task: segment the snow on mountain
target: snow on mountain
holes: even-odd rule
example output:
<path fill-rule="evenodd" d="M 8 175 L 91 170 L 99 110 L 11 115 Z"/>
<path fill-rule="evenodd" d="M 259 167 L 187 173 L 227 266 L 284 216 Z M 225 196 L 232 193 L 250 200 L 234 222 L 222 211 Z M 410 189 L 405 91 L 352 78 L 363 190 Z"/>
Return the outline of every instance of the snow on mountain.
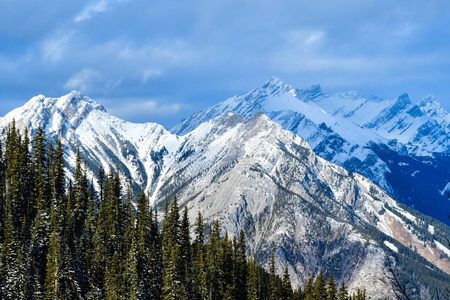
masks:
<path fill-rule="evenodd" d="M 298 90 L 276 78 L 272 78 L 260 87 L 242 96 L 235 96 L 223 102 L 192 115 L 171 129 L 174 134 L 185 135 L 201 124 L 229 110 L 236 112 L 247 118 L 261 111 L 285 129 L 292 131 L 306 140 L 317 154 L 350 170 L 355 170 L 368 177 L 396 197 L 409 204 L 444 221 L 447 217 L 441 211 L 450 210 L 450 206 L 439 192 L 448 181 L 450 174 L 450 116 L 431 95 L 413 105 L 406 93 L 393 100 L 383 100 L 375 97 L 367 98 L 360 96 L 357 92 L 337 93 L 331 96 L 325 93 L 318 84 L 308 89 Z M 397 160 L 413 159 L 407 174 Z M 434 175 L 422 170 L 425 160 L 437 170 Z M 439 205 L 442 209 L 436 210 Z"/>
<path fill-rule="evenodd" d="M 178 127 L 190 133 L 178 136 L 153 123 L 133 124 L 109 115 L 101 105 L 77 92 L 58 98 L 37 97 L 0 119 L 0 130 L 3 134 L 14 118 L 19 128 L 29 127 L 33 133 L 40 125 L 54 139 L 60 139 L 64 146 L 69 175 L 74 173 L 75 154 L 79 146 L 90 177 L 94 179 L 101 165 L 106 171 L 119 165 L 124 179 L 130 175 L 137 188 L 142 185 L 148 193 L 152 204 L 160 207 L 166 196 L 177 195 L 181 205 L 188 205 L 192 221 L 201 210 L 207 224 L 219 219 L 223 228 L 235 235 L 243 227 L 248 239 L 248 254 L 255 252 L 259 262 L 268 264 L 272 242 L 276 247 L 276 265 L 280 273 L 287 262 L 292 281 L 297 285 L 303 283 L 309 275 L 315 275 L 323 267 L 327 273 L 333 273 L 338 281 L 345 280 L 352 289 L 364 285 L 372 297 L 391 296 L 388 284 L 383 276 L 385 255 L 395 256 L 406 271 L 411 267 L 402 263 L 401 257 L 408 255 L 410 247 L 415 247 L 414 263 L 427 272 L 417 278 L 418 286 L 428 278 L 449 278 L 443 271 L 450 274 L 450 261 L 442 254 L 449 250 L 440 243 L 438 248 L 430 248 L 426 243 L 434 243 L 445 226 L 408 212 L 379 187 L 360 174 L 349 171 L 318 156 L 304 139 L 274 122 L 284 120 L 299 132 L 319 140 L 325 137 L 337 143 L 323 145 L 341 155 L 347 151 L 357 153 L 350 143 L 333 131 L 331 127 L 346 131 L 342 124 L 316 124 L 339 120 L 337 116 L 319 107 L 317 97 L 328 97 L 317 86 L 305 91 L 294 90 L 277 80 L 273 80 L 242 98 L 235 97 L 221 104 L 222 114 L 211 108 L 191 119 L 195 126 L 185 122 Z M 297 111 L 288 110 L 294 106 L 307 111 L 312 117 L 312 121 Z M 269 113 L 271 118 L 257 111 L 267 106 L 279 110 Z M 430 225 L 438 236 L 428 237 Z M 198 124 L 200 116 L 209 120 Z M 233 110 L 243 110 L 244 115 L 236 114 Z M 348 102 L 356 95 L 351 92 Z M 377 134 L 371 135 L 383 141 Z"/>

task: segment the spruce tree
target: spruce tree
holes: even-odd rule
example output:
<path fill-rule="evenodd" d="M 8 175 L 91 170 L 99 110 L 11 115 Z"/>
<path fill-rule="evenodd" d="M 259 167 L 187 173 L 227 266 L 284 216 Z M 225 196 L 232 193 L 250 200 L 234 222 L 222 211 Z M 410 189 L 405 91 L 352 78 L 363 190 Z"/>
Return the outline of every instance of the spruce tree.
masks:
<path fill-rule="evenodd" d="M 235 276 L 235 281 L 236 291 L 235 296 L 236 300 L 243 300 L 247 299 L 247 290 L 248 272 L 246 255 L 246 251 L 245 232 L 241 229 L 239 233 L 239 237 L 238 242 L 236 245 L 236 256 L 235 261 L 236 259 L 235 267 L 236 265 Z"/>
<path fill-rule="evenodd" d="M 275 262 L 275 248 L 274 244 L 272 244 L 271 251 L 270 263 L 269 284 L 270 300 L 276 300 L 278 299 L 277 294 L 278 294 L 277 287 L 276 275 Z"/>
<path fill-rule="evenodd" d="M 0 285 L 1 283 L 0 293 L 1 299 L 25 299 L 25 292 L 24 288 L 26 280 L 25 276 L 25 265 L 24 263 L 20 245 L 19 246 L 17 235 L 14 231 L 12 206 L 11 201 L 9 201 L 7 207 L 8 208 L 6 217 L 5 228 L 5 236 L 1 255 L 0 272 Z"/>
<path fill-rule="evenodd" d="M 197 219 L 195 225 L 195 229 L 194 231 L 196 235 L 192 248 L 193 258 L 193 298 L 196 300 L 201 300 L 207 298 L 207 282 L 205 261 L 205 257 L 204 232 L 204 228 L 202 216 L 199 210 Z"/>
<path fill-rule="evenodd" d="M 338 299 L 341 300 L 348 300 L 348 293 L 346 285 L 345 287 L 345 283 L 343 280 L 342 282 L 338 292 Z"/>
<path fill-rule="evenodd" d="M 327 294 L 326 285 L 323 270 L 321 270 L 317 276 L 315 281 L 314 296 L 316 300 L 327 300 L 328 295 Z"/>
<path fill-rule="evenodd" d="M 312 276 L 309 276 L 303 292 L 306 300 L 313 300 L 315 299 L 314 290 L 314 280 Z"/>
<path fill-rule="evenodd" d="M 188 209 L 186 205 L 184 208 L 180 231 L 180 252 L 181 264 L 180 269 L 181 273 L 180 275 L 184 282 L 187 294 L 189 299 L 192 299 L 192 257 L 190 237 L 190 225 L 188 215 Z"/>
<path fill-rule="evenodd" d="M 52 204 L 51 213 L 51 229 L 49 247 L 46 269 L 45 286 L 45 299 L 57 299 L 62 297 L 58 289 L 60 285 L 59 286 L 59 281 L 60 271 L 59 273 L 61 258 L 61 253 L 59 233 L 58 223 L 57 218 L 58 216 L 56 207 Z"/>
<path fill-rule="evenodd" d="M 258 282 L 256 263 L 255 258 L 255 254 L 253 254 L 253 256 L 251 260 L 250 260 L 248 264 L 249 266 L 248 271 L 249 269 L 247 288 L 248 286 L 247 293 L 247 299 L 250 300 L 258 300 Z"/>
<path fill-rule="evenodd" d="M 282 299 L 284 300 L 288 300 L 292 299 L 293 295 L 293 292 L 291 284 L 290 277 L 288 270 L 288 264 L 286 263 L 283 275 L 282 282 Z"/>
<path fill-rule="evenodd" d="M 337 290 L 336 284 L 334 280 L 334 276 L 335 275 L 331 274 L 328 281 L 327 286 L 328 300 L 336 300 L 338 299 Z"/>
<path fill-rule="evenodd" d="M 220 260 L 221 252 L 220 229 L 219 223 L 220 222 L 216 221 L 213 226 L 209 239 L 209 242 L 207 246 L 207 277 L 208 297 L 211 299 L 222 299 L 224 291 L 223 289 L 223 285 L 221 281 L 221 267 Z"/>

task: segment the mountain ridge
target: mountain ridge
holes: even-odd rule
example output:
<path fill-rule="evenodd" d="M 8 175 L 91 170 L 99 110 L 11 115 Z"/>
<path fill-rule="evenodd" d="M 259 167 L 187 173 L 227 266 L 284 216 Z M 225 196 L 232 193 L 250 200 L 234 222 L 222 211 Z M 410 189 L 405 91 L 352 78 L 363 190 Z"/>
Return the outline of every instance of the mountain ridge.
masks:
<path fill-rule="evenodd" d="M 436 239 L 446 230 L 434 225 L 436 236 L 430 235 L 428 227 L 431 221 L 423 222 L 420 216 L 409 212 L 395 201 L 382 189 L 360 174 L 349 171 L 316 155 L 306 140 L 276 123 L 268 116 L 252 108 L 255 113 L 247 118 L 229 110 L 205 122 L 184 136 L 178 136 L 153 123 L 133 124 L 109 115 L 102 108 L 90 110 L 77 105 L 74 101 L 83 101 L 84 98 L 62 97 L 67 105 L 64 110 L 51 110 L 53 100 L 35 99 L 36 104 L 45 105 L 32 112 L 28 106 L 0 120 L 0 130 L 5 131 L 12 117 L 21 117 L 16 120 L 18 126 L 31 126 L 31 132 L 43 124 L 51 139 L 60 139 L 64 146 L 68 172 L 73 174 L 77 147 L 81 151 L 89 177 L 94 179 L 100 166 L 107 170 L 114 170 L 118 164 L 123 179 L 131 177 L 137 189 L 142 185 L 148 194 L 152 205 L 161 206 L 166 196 L 177 195 L 181 205 L 189 207 L 191 220 L 201 210 L 207 225 L 218 219 L 224 228 L 234 235 L 243 227 L 248 237 L 248 254 L 255 252 L 259 262 L 268 263 L 271 244 L 275 242 L 277 255 L 276 264 L 280 274 L 286 263 L 295 286 L 303 284 L 307 276 L 316 274 L 320 268 L 326 268 L 327 274 L 334 273 L 338 281 L 346 280 L 352 290 L 363 285 L 370 286 L 369 295 L 390 294 L 383 275 L 385 255 L 395 256 L 403 267 L 408 268 L 401 260 L 412 244 L 421 256 L 415 260 L 422 270 L 430 268 L 425 278 L 448 278 L 433 264 L 450 273 L 450 261 L 441 255 L 447 248 Z M 285 88 L 273 84 L 274 92 L 284 96 Z M 81 107 L 81 111 L 70 114 L 61 112 L 73 112 L 75 107 Z M 440 247 L 432 248 L 423 244 L 434 243 Z M 65 118 L 67 124 L 58 121 L 58 117 Z M 325 123 L 322 130 L 331 131 Z"/>
<path fill-rule="evenodd" d="M 171 132 L 182 135 L 192 130 L 200 124 L 228 110 L 232 110 L 247 117 L 261 111 L 282 126 L 306 139 L 317 154 L 348 169 L 356 170 L 368 177 L 403 202 L 445 222 L 448 216 L 441 211 L 450 211 L 450 205 L 440 192 L 448 185 L 450 176 L 450 160 L 443 159 L 441 154 L 450 153 L 450 116 L 441 106 L 433 96 L 428 96 L 414 104 L 405 93 L 393 100 L 384 100 L 376 97 L 364 98 L 354 91 L 329 95 L 325 93 L 319 85 L 300 90 L 282 82 L 279 78 L 274 77 L 259 87 L 241 96 L 235 96 L 206 109 L 195 113 L 172 128 Z M 430 178 L 428 170 L 423 170 L 425 160 L 437 170 Z M 406 174 L 403 161 L 412 159 L 410 166 L 415 169 Z M 415 182 L 408 186 L 408 181 Z M 395 173 L 401 176 L 390 176 Z M 436 209 L 439 205 L 443 210 Z M 396 160 L 388 158 L 395 156 Z"/>

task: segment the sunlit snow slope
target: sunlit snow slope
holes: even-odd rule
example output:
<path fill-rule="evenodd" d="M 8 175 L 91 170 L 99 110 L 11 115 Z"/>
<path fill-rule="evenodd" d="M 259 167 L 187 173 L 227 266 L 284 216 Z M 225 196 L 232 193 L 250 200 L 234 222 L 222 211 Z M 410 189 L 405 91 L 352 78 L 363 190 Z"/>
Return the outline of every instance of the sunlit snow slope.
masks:
<path fill-rule="evenodd" d="M 171 131 L 179 135 L 184 135 L 206 121 L 230 110 L 240 114 L 247 118 L 261 111 L 285 129 L 292 131 L 306 140 L 317 154 L 328 160 L 339 164 L 349 170 L 356 170 L 381 186 L 398 199 L 419 210 L 443 221 L 448 221 L 447 214 L 450 209 L 447 192 L 450 186 L 450 115 L 444 110 L 433 96 L 429 96 L 414 104 L 405 93 L 394 100 L 383 100 L 375 97 L 367 98 L 360 96 L 357 92 L 337 93 L 331 96 L 325 93 L 318 84 L 308 89 L 298 90 L 276 78 L 272 78 L 262 86 L 244 95 L 233 97 L 216 105 L 194 114 L 174 127 Z"/>
<path fill-rule="evenodd" d="M 333 273 L 338 281 L 345 280 L 352 289 L 364 285 L 372 297 L 392 296 L 384 275 L 384 260 L 387 255 L 395 257 L 408 273 L 413 271 L 403 263 L 413 257 L 414 267 L 424 271 L 415 277 L 417 291 L 425 293 L 427 280 L 450 281 L 450 260 L 443 254 L 450 253 L 443 238 L 450 230 L 441 223 L 407 210 L 390 197 L 385 191 L 362 175 L 349 171 L 318 156 L 304 139 L 295 133 L 284 129 L 264 114 L 255 112 L 248 119 L 230 110 L 209 119 L 184 135 L 178 136 L 153 123 L 133 124 L 109 115 L 101 105 L 76 91 L 60 98 L 35 97 L 26 104 L 0 119 L 0 130 L 4 133 L 14 119 L 19 128 L 29 127 L 32 133 L 41 125 L 54 140 L 60 139 L 64 144 L 69 174 L 73 174 L 75 157 L 78 146 L 87 166 L 89 177 L 94 180 L 100 165 L 108 171 L 119 166 L 124 181 L 129 175 L 137 188 L 144 186 L 152 204 L 160 206 L 167 195 L 169 199 L 176 194 L 181 205 L 189 207 L 192 221 L 201 210 L 207 224 L 219 219 L 223 228 L 235 235 L 242 227 L 246 232 L 249 255 L 254 252 L 259 262 L 267 265 L 272 243 L 276 246 L 276 264 L 280 273 L 287 262 L 291 277 L 296 285 L 304 283 L 306 278 L 322 269 L 328 274 Z M 286 98 L 271 101 L 272 107 L 283 108 L 297 97 L 289 98 L 282 85 L 277 85 L 278 91 Z M 314 103 L 310 109 L 318 116 L 328 114 Z M 381 141 L 386 139 L 374 134 Z"/>

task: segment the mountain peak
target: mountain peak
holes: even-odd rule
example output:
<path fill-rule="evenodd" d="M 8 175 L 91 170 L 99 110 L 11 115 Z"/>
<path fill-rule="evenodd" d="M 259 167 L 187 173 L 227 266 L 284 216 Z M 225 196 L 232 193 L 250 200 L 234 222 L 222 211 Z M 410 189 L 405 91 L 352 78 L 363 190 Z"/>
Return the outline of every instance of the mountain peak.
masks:
<path fill-rule="evenodd" d="M 74 90 L 69 93 L 59 98 L 57 98 L 51 99 L 55 101 L 55 105 L 59 107 L 63 107 L 70 104 L 71 105 L 75 108 L 83 108 L 90 107 L 87 109 L 92 110 L 97 110 L 106 111 L 104 107 L 100 104 L 92 99 L 83 95 L 82 93 L 76 90 Z"/>
<path fill-rule="evenodd" d="M 421 112 L 425 114 L 432 117 L 438 117 L 436 116 L 443 117 L 444 117 L 449 114 L 443 109 L 441 105 L 433 95 L 428 95 L 428 96 L 424 98 L 416 104 L 420 109 Z"/>
<path fill-rule="evenodd" d="M 277 77 L 272 77 L 272 78 L 265 82 L 260 88 L 262 90 L 271 95 L 277 95 L 284 92 L 288 91 L 293 88 L 290 85 L 286 84 L 280 79 Z"/>
<path fill-rule="evenodd" d="M 396 99 L 395 103 L 402 106 L 406 106 L 410 104 L 411 104 L 411 102 L 408 94 L 407 93 L 403 93 Z"/>
<path fill-rule="evenodd" d="M 303 89 L 297 92 L 297 97 L 302 100 L 305 101 L 314 101 L 319 98 L 322 97 L 327 97 L 327 95 L 322 89 L 320 84 L 315 84 L 310 87 L 311 88 Z"/>

